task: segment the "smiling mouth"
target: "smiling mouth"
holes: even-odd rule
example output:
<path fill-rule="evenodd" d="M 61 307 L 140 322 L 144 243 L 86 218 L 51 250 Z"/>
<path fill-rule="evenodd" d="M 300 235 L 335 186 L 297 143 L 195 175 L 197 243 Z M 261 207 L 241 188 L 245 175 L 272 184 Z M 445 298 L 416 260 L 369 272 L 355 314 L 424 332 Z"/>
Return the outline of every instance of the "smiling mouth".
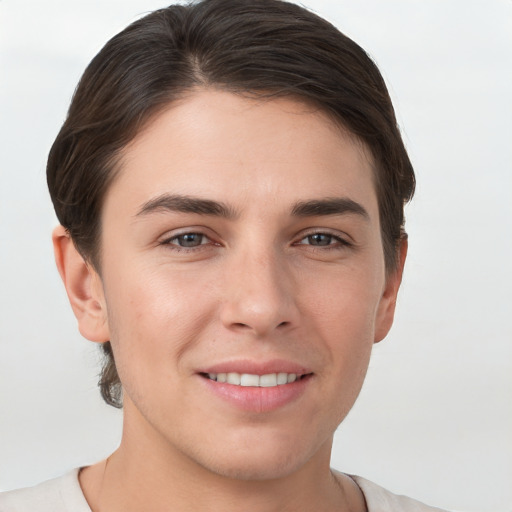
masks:
<path fill-rule="evenodd" d="M 305 378 L 313 374 L 279 373 L 273 373 L 261 375 L 244 373 L 228 372 L 230 373 L 201 373 L 203 377 L 216 382 L 229 384 L 237 386 L 248 387 L 273 387 L 286 385 Z"/>

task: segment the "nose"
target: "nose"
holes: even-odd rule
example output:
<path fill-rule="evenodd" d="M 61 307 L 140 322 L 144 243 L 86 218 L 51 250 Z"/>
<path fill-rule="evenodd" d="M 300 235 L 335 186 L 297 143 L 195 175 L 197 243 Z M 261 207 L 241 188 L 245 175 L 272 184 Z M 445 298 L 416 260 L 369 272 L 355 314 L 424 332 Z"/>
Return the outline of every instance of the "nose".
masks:
<path fill-rule="evenodd" d="M 277 255 L 275 251 L 268 249 L 249 254 L 247 252 L 237 255 L 233 255 L 226 269 L 224 284 L 224 294 L 221 312 L 221 321 L 227 329 L 249 332 L 256 337 L 260 338 L 270 335 L 276 331 L 283 331 L 292 329 L 297 325 L 300 317 L 296 301 L 296 293 L 293 276 L 285 261 Z"/>

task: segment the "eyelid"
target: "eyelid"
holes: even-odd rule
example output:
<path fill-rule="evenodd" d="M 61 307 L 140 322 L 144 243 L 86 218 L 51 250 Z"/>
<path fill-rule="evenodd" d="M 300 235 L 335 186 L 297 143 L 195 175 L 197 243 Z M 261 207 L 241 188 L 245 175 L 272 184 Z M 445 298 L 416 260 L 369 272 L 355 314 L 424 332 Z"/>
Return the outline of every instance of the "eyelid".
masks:
<path fill-rule="evenodd" d="M 337 230 L 333 230 L 326 228 L 314 228 L 301 232 L 297 237 L 297 242 L 294 243 L 297 244 L 306 238 L 313 235 L 320 234 L 329 236 L 337 240 L 341 244 L 345 246 L 350 246 L 354 245 L 353 239 L 347 233 L 341 232 Z M 331 247 L 335 244 L 331 244 L 323 247 Z M 302 245 L 309 245 L 307 244 L 299 244 Z M 316 247 L 322 247 L 320 246 L 313 246 Z"/>
<path fill-rule="evenodd" d="M 174 230 L 170 230 L 160 237 L 159 236 L 158 244 L 163 246 L 167 245 L 180 250 L 192 250 L 202 248 L 211 244 L 221 245 L 214 241 L 214 236 L 208 233 L 209 230 L 203 227 L 191 226 Z M 174 240 L 181 236 L 187 235 L 189 234 L 193 234 L 202 236 L 208 240 L 208 242 L 199 244 L 198 246 L 192 247 L 183 247 L 177 244 L 171 243 Z"/>
<path fill-rule="evenodd" d="M 209 239 L 207 236 L 201 233 L 194 233 L 185 233 L 171 237 L 167 242 L 172 245 L 176 245 L 182 248 L 187 248 L 189 249 L 198 247 L 202 245 L 206 245 L 208 243 Z M 180 238 L 188 237 L 186 236 L 192 236 L 197 237 L 201 240 L 197 245 L 189 246 L 180 245 L 180 243 L 173 243 L 174 241 L 178 242 Z"/>

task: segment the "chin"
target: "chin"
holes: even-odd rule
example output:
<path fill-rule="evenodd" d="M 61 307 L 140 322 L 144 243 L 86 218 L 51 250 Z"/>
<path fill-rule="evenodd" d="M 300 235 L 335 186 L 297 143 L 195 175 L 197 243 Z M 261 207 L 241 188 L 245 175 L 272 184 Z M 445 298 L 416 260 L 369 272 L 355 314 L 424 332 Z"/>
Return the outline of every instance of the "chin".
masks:
<path fill-rule="evenodd" d="M 224 445 L 228 449 L 222 449 L 220 444 L 214 454 L 196 453 L 196 461 L 205 469 L 213 473 L 226 478 L 247 481 L 258 481 L 282 479 L 294 473 L 307 464 L 317 454 L 323 456 L 322 442 L 307 442 L 304 438 L 298 439 L 288 435 L 284 438 L 281 436 L 271 437 L 266 439 L 261 437 L 257 439 L 232 440 Z M 330 448 L 325 455 L 330 459 Z"/>

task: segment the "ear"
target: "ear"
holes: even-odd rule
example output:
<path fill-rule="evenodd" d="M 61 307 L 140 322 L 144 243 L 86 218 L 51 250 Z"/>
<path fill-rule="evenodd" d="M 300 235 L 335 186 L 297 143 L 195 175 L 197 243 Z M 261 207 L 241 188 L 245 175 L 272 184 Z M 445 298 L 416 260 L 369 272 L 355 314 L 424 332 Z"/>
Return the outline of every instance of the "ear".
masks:
<path fill-rule="evenodd" d="M 61 225 L 54 229 L 52 237 L 55 258 L 57 267 L 64 284 L 73 311 L 78 321 L 79 332 L 87 339 L 96 342 L 105 342 L 111 340 L 108 325 L 106 304 L 101 279 L 96 271 L 85 261 L 77 250 L 66 229 Z"/>
<path fill-rule="evenodd" d="M 387 276 L 386 283 L 377 311 L 375 335 L 374 343 L 378 343 L 387 335 L 393 323 L 398 291 L 401 283 L 407 253 L 408 245 L 407 237 L 405 235 L 400 244 L 400 250 L 398 266 L 392 273 Z"/>

